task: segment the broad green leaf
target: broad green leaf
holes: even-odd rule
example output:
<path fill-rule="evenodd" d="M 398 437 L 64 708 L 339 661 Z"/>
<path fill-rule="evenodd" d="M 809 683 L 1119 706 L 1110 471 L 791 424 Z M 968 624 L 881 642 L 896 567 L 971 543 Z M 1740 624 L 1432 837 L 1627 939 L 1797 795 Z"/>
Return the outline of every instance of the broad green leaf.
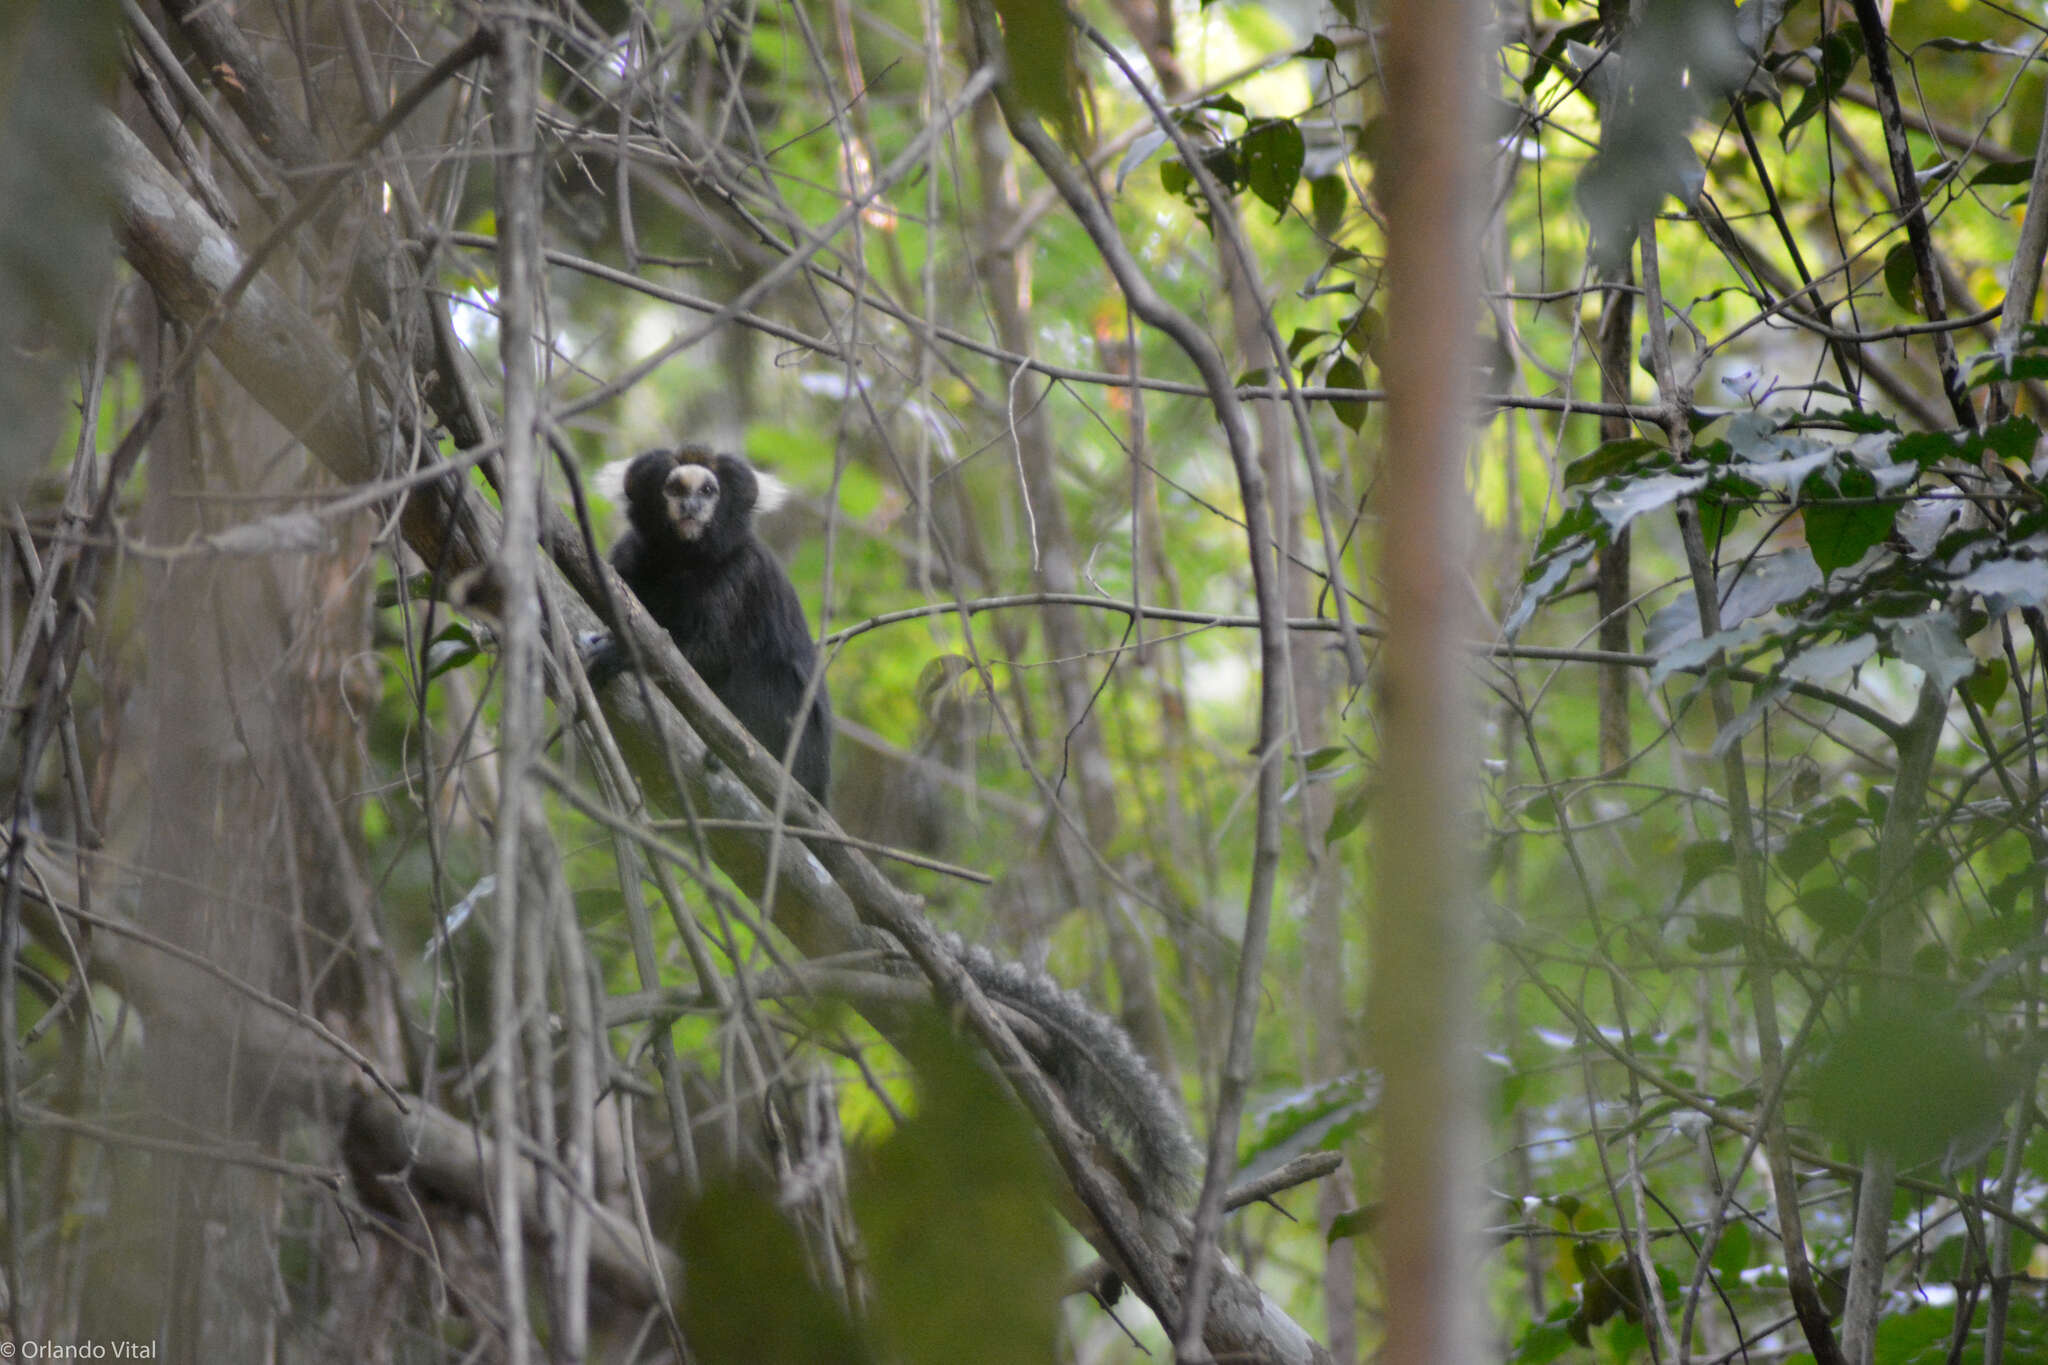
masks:
<path fill-rule="evenodd" d="M 1367 387 L 1362 367 L 1351 356 L 1341 355 L 1332 361 L 1325 377 L 1326 384 L 1333 388 L 1361 390 Z M 1351 399 L 1333 399 L 1330 404 L 1333 414 L 1354 432 L 1361 427 L 1368 413 L 1368 405 L 1362 401 Z"/>
<path fill-rule="evenodd" d="M 1727 839 L 1695 843 L 1687 846 L 1681 851 L 1682 879 L 1673 904 L 1682 903 L 1692 890 L 1713 874 L 1733 868 L 1733 846 Z"/>
<path fill-rule="evenodd" d="M 1824 938 L 1838 938 L 1854 933 L 1866 917 L 1870 907 L 1867 900 L 1838 885 L 1822 885 L 1802 891 L 1795 901 L 1797 909 L 1821 930 Z"/>
<path fill-rule="evenodd" d="M 1728 951 L 1739 946 L 1743 940 L 1743 922 L 1738 916 L 1722 913 L 1697 914 L 1693 917 L 1694 929 L 1688 940 L 1688 945 L 1693 951 L 1706 955 Z"/>
<path fill-rule="evenodd" d="M 1255 123 L 1240 141 L 1242 160 L 1249 188 L 1280 216 L 1284 216 L 1300 178 L 1305 158 L 1305 143 L 1299 127 L 1291 120 L 1277 119 Z"/>
<path fill-rule="evenodd" d="M 1971 446 L 1987 448 L 2001 458 L 2023 467 L 2029 463 L 2041 439 L 2041 430 L 2035 422 L 2024 416 L 2013 416 L 1985 429 L 1978 440 L 1972 441 Z"/>
<path fill-rule="evenodd" d="M 2032 173 L 2032 164 L 2028 160 L 1993 163 L 1971 176 L 1968 183 L 1972 188 L 1992 186 L 2013 186 L 2029 184 Z"/>
<path fill-rule="evenodd" d="M 1711 1262 L 1716 1273 L 1725 1280 L 1731 1280 L 1749 1266 L 1752 1247 L 1752 1238 L 1747 1222 L 1735 1219 L 1724 1225 Z"/>
<path fill-rule="evenodd" d="M 1335 1217 L 1326 1236 L 1326 1242 L 1333 1243 L 1339 1240 L 1351 1238 L 1370 1231 L 1378 1220 L 1379 1206 L 1373 1205 L 1344 1211 Z"/>
<path fill-rule="evenodd" d="M 2008 665 L 2003 658 L 1994 657 L 1980 662 L 1974 672 L 1962 683 L 1962 689 L 1979 707 L 1987 710 L 1994 706 L 2003 695 L 2009 682 Z"/>
<path fill-rule="evenodd" d="M 1605 442 L 1593 451 L 1570 462 L 1566 467 L 1563 478 L 1564 487 L 1572 487 L 1632 471 L 1661 457 L 1669 458 L 1668 448 L 1657 442 L 1642 438 L 1631 437 Z"/>
<path fill-rule="evenodd" d="M 1311 39 L 1309 43 L 1295 53 L 1296 57 L 1306 60 L 1319 61 L 1334 61 L 1338 55 L 1335 43 L 1324 33 L 1316 33 Z"/>
<path fill-rule="evenodd" d="M 1725 651 L 1732 659 L 1737 658 L 1750 646 L 1767 637 L 1771 632 L 1769 625 L 1761 620 L 1752 619 L 1703 639 L 1695 638 L 1678 643 L 1658 654 L 1649 679 L 1652 686 L 1660 685 L 1673 674 L 1705 668 L 1715 656 Z"/>
<path fill-rule="evenodd" d="M 1372 789 L 1369 783 L 1361 780 L 1340 793 L 1333 804 L 1332 814 L 1325 833 L 1325 843 L 1336 843 L 1358 828 L 1370 806 Z"/>
<path fill-rule="evenodd" d="M 1898 514 L 1898 502 L 1868 500 L 1875 496 L 1875 482 L 1862 470 L 1848 470 L 1842 476 L 1842 492 L 1837 499 L 1807 501 L 1803 512 L 1807 542 L 1816 564 L 1824 575 L 1855 564 L 1890 535 Z"/>

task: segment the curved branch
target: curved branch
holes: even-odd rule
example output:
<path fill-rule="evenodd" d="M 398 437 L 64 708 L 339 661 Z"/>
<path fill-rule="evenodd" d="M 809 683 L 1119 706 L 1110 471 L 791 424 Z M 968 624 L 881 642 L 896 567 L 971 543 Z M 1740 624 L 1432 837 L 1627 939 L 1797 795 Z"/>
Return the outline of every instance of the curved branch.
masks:
<path fill-rule="evenodd" d="M 1255 828 L 1245 928 L 1233 1001 L 1232 1028 L 1209 1136 L 1207 1168 L 1196 1211 L 1185 1299 L 1167 1278 L 1136 1286 L 1183 1344 L 1205 1315 L 1208 1279 L 1216 1264 L 1214 1241 L 1235 1149 L 1240 1107 L 1250 1081 L 1252 1023 L 1256 1016 L 1268 923 L 1279 858 L 1287 664 L 1284 618 L 1269 522 L 1265 478 L 1225 358 L 1209 336 L 1158 293 L 1133 257 L 1105 206 L 1034 117 L 1018 106 L 1008 85 L 997 86 L 996 97 L 1013 138 L 1032 156 L 1096 247 L 1134 314 L 1180 348 L 1202 377 L 1226 441 L 1240 490 L 1259 625 L 1260 679 Z M 989 0 L 968 0 L 967 14 L 979 52 L 998 55 L 1005 50 L 997 17 Z M 1267 1336 L 1240 1337 L 1234 1321 L 1202 1336 L 1218 1356 L 1247 1348 L 1270 1352 L 1275 1344 Z M 1295 1347 L 1326 1356 L 1319 1344 L 1304 1340 Z"/>

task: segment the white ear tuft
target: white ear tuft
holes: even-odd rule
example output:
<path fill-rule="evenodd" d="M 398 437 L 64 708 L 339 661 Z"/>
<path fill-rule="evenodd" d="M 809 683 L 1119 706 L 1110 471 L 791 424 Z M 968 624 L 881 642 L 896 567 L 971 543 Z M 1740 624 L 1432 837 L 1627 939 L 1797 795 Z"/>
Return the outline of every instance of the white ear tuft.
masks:
<path fill-rule="evenodd" d="M 793 491 L 789 485 L 775 475 L 756 468 L 754 472 L 757 486 L 754 516 L 758 517 L 771 514 L 783 507 L 793 495 Z"/>
<path fill-rule="evenodd" d="M 633 460 L 629 458 L 606 463 L 588 478 L 589 490 L 616 505 L 623 502 L 626 472 Z"/>

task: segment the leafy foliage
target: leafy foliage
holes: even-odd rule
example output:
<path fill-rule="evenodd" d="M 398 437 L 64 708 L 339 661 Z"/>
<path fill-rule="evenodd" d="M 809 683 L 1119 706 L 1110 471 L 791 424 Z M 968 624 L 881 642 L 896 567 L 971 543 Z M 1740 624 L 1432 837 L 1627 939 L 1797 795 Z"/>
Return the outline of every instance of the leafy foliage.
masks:
<path fill-rule="evenodd" d="M 2016 291 L 2048 83 L 2024 19 L 1996 6 L 1898 5 L 1875 44 L 1846 6 L 1701 0 L 1623 6 L 1542 0 L 1492 28 L 1485 291 L 1468 479 L 1479 523 L 1460 593 L 1492 614 L 1469 653 L 1486 689 L 1474 815 L 1488 974 L 1464 1007 L 1493 1069 L 1484 1145 L 1493 1254 L 1470 1275 L 1517 1361 L 1675 1359 L 1800 1358 L 1793 1285 L 1809 1280 L 1839 1324 L 1859 1257 L 1878 1362 L 2043 1358 L 2042 942 L 2048 919 L 2043 645 L 2048 645 L 2048 333 Z M 611 458 L 689 437 L 740 450 L 798 490 L 764 526 L 821 630 L 841 733 L 833 814 L 942 927 L 1032 961 L 1117 1013 L 1207 1126 L 1236 1007 L 1259 764 L 1285 764 L 1284 840 L 1234 1175 L 1337 1150 L 1343 1183 L 1232 1213 L 1223 1244 L 1272 1298 L 1265 1309 L 1369 1353 L 1400 1229 L 1378 1216 L 1376 1045 L 1358 1025 L 1382 791 L 1379 555 L 1415 531 L 1382 515 L 1383 363 L 1396 349 L 1383 201 L 1420 167 L 1392 136 L 1376 22 L 1347 0 L 1319 33 L 1280 8 L 1219 0 L 1116 35 L 1172 114 L 1169 131 L 1051 2 L 997 0 L 1014 94 L 1095 177 L 1101 221 L 1082 223 L 984 109 L 956 111 L 964 20 L 942 5 L 721 11 L 596 0 L 536 26 L 543 166 L 547 491 L 603 547 L 618 520 L 595 475 Z M 682 1258 L 680 1330 L 704 1360 L 1160 1359 L 1160 1328 L 1058 1296 L 1085 1251 L 1054 1229 L 1055 1171 L 994 1073 L 933 1020 L 882 1030 L 917 981 L 870 954 L 809 964 L 748 883 L 700 855 L 729 829 L 653 816 L 612 765 L 557 651 L 538 805 L 576 935 L 516 947 L 539 962 L 515 1037 L 496 1035 L 504 622 L 453 613 L 441 568 L 332 491 L 224 371 L 204 370 L 135 488 L 101 481 L 164 370 L 137 338 L 177 338 L 130 288 L 103 306 L 90 242 L 107 232 L 85 111 L 114 70 L 108 5 L 0 8 L 0 330 L 48 312 L 57 349 L 15 335 L 10 412 L 76 410 L 58 438 L 38 426 L 6 585 L 8 715 L 58 697 L 53 745 L 7 770 L 102 910 L 173 925 L 172 893 L 205 889 L 206 947 L 258 945 L 293 1018 L 392 1047 L 381 1074 L 482 1129 L 498 1060 L 522 1058 L 521 1133 L 558 1194 L 582 1120 L 634 1139 L 603 1199 L 641 1202 Z M 495 417 L 502 139 L 474 117 L 497 77 L 481 68 L 364 164 L 271 266 L 358 363 L 333 409 L 405 414 L 406 460 L 472 457 L 438 380 L 392 340 L 434 335 L 343 282 L 411 278 L 451 321 L 463 385 Z M 133 1238 L 112 1188 L 150 1187 L 172 1152 L 153 1128 L 104 1175 L 67 1143 L 98 1141 L 150 1070 L 118 972 L 28 917 L 17 962 L 19 1241 L 57 1249 L 17 1303 L 97 1305 L 94 1248 Z M 405 1299 L 387 1353 L 409 1360 L 496 1349 L 488 1207 L 447 1186 L 332 1190 L 289 1165 L 265 1198 L 293 1239 L 253 1281 L 321 1348 L 371 1291 Z M 220 163 L 251 226 L 343 163 L 347 137 L 297 166 L 236 89 L 267 81 L 334 130 L 365 127 L 457 34 L 458 10 L 400 0 L 337 27 L 238 13 L 261 66 L 188 62 L 210 117 L 172 120 L 206 152 L 173 168 L 193 188 Z M 1262 748 L 1243 490 L 1186 353 L 1137 318 L 1103 260 L 1106 223 L 1159 296 L 1218 344 L 1261 440 L 1288 615 L 1290 732 Z M 547 1343 L 567 1350 L 566 1235 L 531 1256 Z M 283 1129 L 214 1133 L 183 1114 L 175 1143 L 246 1154 Z M 1339 600 L 1369 664 L 1362 684 L 1340 663 Z M 288 1132 L 337 1165 L 327 1113 Z M 219 668 L 177 668 L 172 649 L 219 639 Z M 590 1059 L 602 1097 L 570 1100 L 570 1057 Z M 106 554 L 103 590 L 73 597 L 81 557 Z M 232 845 L 215 887 L 179 860 Z M 236 683 L 226 698 L 177 694 L 181 674 Z M 496 501 L 500 467 L 448 479 Z M 226 594 L 247 567 L 273 613 Z M 52 664 L 55 615 L 86 643 Z M 154 795 L 181 775 L 206 779 L 199 799 Z M 1897 163 L 1926 207 L 1909 233 Z"/>

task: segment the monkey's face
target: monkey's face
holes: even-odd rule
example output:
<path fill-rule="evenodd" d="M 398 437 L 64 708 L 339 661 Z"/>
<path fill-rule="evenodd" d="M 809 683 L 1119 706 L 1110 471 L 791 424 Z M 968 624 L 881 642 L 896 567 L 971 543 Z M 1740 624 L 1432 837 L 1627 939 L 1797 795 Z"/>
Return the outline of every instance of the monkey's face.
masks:
<path fill-rule="evenodd" d="M 688 445 L 676 449 L 647 451 L 621 466 L 608 466 L 596 476 L 596 486 L 616 496 L 623 494 L 632 526 L 647 543 L 685 549 L 695 561 L 724 559 L 749 542 L 753 514 L 775 504 L 763 495 L 783 491 L 779 481 L 757 473 L 742 457 Z"/>
<path fill-rule="evenodd" d="M 681 539 L 692 542 L 698 540 L 712 523 L 719 505 L 720 485 L 715 471 L 703 464 L 681 463 L 672 468 L 663 482 L 663 494 L 671 524 Z"/>

